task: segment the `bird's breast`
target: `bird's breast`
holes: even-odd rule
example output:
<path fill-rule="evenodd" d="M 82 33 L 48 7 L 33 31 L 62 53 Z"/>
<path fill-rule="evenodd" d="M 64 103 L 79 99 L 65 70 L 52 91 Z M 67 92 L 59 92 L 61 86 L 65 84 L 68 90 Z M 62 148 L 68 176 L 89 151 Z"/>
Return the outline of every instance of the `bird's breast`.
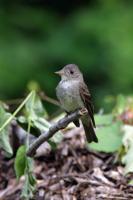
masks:
<path fill-rule="evenodd" d="M 57 87 L 56 89 L 57 93 L 57 96 L 64 110 L 68 111 L 66 112 L 71 112 L 79 108 L 83 107 L 83 103 L 80 96 L 79 89 L 79 82 L 77 81 L 61 81 Z"/>

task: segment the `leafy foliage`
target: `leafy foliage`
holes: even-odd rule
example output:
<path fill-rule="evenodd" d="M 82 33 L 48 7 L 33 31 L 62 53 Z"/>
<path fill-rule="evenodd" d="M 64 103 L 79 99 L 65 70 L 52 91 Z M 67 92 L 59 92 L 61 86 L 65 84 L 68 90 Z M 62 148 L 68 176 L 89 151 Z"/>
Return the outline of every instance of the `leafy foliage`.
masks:
<path fill-rule="evenodd" d="M 125 164 L 125 173 L 133 172 L 133 97 L 131 96 L 126 97 L 122 95 L 118 95 L 116 99 L 116 104 L 113 110 L 112 114 L 100 115 L 95 115 L 95 117 L 96 123 L 98 127 L 96 131 L 99 141 L 98 145 L 93 143 L 88 146 L 92 148 L 92 149 L 109 153 L 110 152 L 118 152 L 118 154 L 123 164 Z"/>

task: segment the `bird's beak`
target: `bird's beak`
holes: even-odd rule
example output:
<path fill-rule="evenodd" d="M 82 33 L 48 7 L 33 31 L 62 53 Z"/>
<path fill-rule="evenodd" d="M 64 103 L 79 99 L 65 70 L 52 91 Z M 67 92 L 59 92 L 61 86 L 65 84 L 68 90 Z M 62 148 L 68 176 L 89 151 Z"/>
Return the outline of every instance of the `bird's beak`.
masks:
<path fill-rule="evenodd" d="M 61 76 L 65 73 L 63 72 L 65 71 L 61 70 L 54 73 L 57 74 Z"/>

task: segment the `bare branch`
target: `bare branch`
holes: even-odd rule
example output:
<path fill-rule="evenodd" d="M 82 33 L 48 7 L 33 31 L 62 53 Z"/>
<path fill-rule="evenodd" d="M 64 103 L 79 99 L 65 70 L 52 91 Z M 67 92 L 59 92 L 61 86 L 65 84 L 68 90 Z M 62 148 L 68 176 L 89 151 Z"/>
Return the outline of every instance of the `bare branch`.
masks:
<path fill-rule="evenodd" d="M 69 115 L 64 117 L 64 118 L 60 120 L 56 123 L 50 127 L 48 131 L 40 135 L 38 139 L 30 145 L 28 152 L 27 150 L 27 155 L 31 157 L 33 157 L 36 151 L 39 146 L 50 138 L 58 131 L 61 129 L 64 129 L 67 125 L 75 120 L 80 118 L 82 116 L 87 114 L 88 113 L 86 108 L 83 108 L 83 109 L 76 111 L 73 113 Z"/>

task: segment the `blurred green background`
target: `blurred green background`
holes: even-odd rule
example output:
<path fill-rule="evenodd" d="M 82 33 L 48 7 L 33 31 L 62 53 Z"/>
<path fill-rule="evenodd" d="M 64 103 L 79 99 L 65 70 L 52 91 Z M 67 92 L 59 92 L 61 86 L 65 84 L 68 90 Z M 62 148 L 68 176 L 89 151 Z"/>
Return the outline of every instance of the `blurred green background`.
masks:
<path fill-rule="evenodd" d="M 55 98 L 55 87 L 60 79 L 54 74 L 54 71 L 58 70 L 67 64 L 72 63 L 79 65 L 84 74 L 87 83 L 94 99 L 97 111 L 104 103 L 104 97 L 108 95 L 116 95 L 120 93 L 127 94 L 131 94 L 133 86 L 133 1 L 127 0 L 82 0 L 67 1 L 37 0 L 0 0 L 0 85 L 0 99 L 9 99 L 21 97 L 24 95 L 27 85 L 30 81 L 34 81 L 38 82 L 41 88 L 50 96 Z"/>

